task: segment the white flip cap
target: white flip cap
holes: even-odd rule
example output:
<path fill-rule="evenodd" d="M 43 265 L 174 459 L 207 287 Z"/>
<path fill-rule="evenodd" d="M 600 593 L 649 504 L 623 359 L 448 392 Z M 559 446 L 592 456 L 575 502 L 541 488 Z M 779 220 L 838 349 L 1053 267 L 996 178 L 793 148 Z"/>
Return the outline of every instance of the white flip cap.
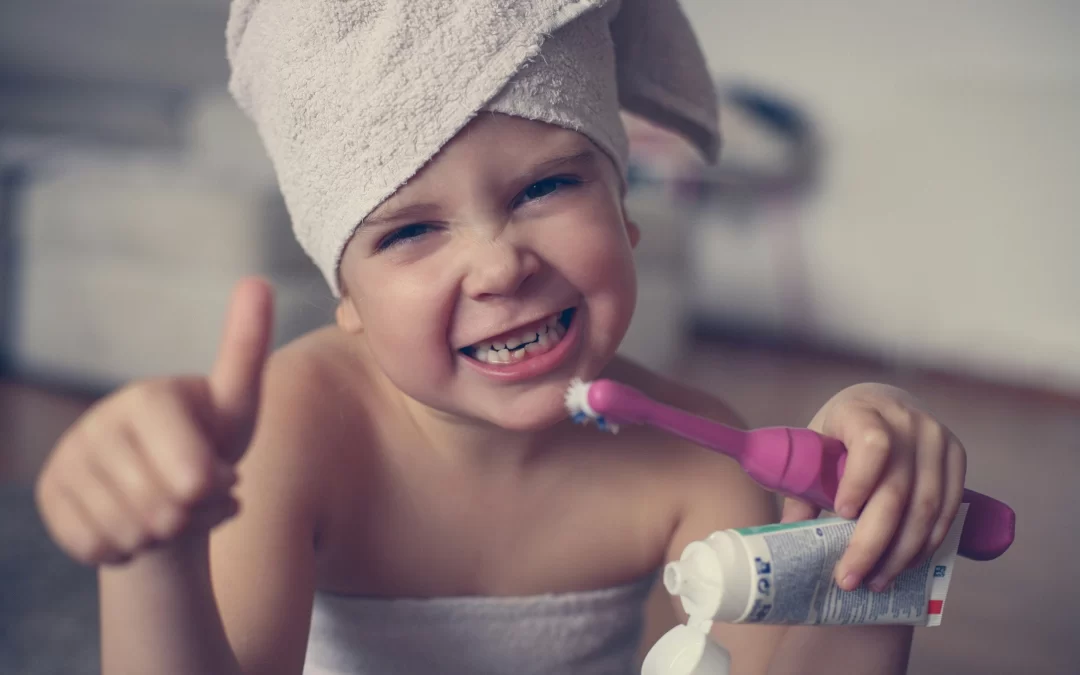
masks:
<path fill-rule="evenodd" d="M 707 631 L 712 622 L 706 622 L 699 628 L 693 628 L 688 625 L 678 625 L 660 638 L 645 657 L 641 671 L 642 675 L 729 675 L 731 659 L 727 650 L 708 637 Z"/>

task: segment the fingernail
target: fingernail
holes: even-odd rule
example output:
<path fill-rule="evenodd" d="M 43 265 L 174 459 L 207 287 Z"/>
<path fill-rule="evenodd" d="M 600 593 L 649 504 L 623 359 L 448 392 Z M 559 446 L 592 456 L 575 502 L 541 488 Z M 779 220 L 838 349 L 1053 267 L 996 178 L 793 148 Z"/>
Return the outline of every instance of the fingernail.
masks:
<path fill-rule="evenodd" d="M 841 589 L 849 591 L 853 590 L 857 587 L 858 581 L 857 576 L 852 573 L 847 573 L 843 578 L 840 584 Z"/>
<path fill-rule="evenodd" d="M 872 579 L 868 585 L 871 590 L 876 593 L 880 593 L 887 589 L 887 584 L 885 580 L 879 577 L 875 577 L 877 578 Z"/>
<path fill-rule="evenodd" d="M 857 511 L 855 507 L 851 505 L 844 505 L 838 509 L 838 514 L 844 518 L 850 520 L 854 519 L 857 515 Z"/>

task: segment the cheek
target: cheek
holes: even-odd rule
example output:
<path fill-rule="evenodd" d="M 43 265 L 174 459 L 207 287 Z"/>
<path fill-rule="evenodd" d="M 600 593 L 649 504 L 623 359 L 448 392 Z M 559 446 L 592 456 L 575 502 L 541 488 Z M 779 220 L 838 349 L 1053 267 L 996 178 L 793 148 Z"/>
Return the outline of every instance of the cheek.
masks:
<path fill-rule="evenodd" d="M 412 371 L 432 373 L 443 362 L 447 362 L 446 346 L 447 322 L 453 307 L 453 299 L 444 292 L 446 285 L 425 274 L 403 274 L 399 271 L 379 275 L 378 270 L 372 270 L 366 278 L 356 280 L 362 292 L 357 301 L 357 309 L 364 327 L 364 337 L 379 365 L 391 379 L 404 388 L 402 380 L 413 380 Z M 393 282 L 385 281 L 392 276 Z"/>
<path fill-rule="evenodd" d="M 612 354 L 628 330 L 636 302 L 636 275 L 633 254 L 625 227 L 618 213 L 608 210 L 598 209 L 590 220 L 581 219 L 561 232 L 557 247 L 550 252 L 551 260 L 557 260 L 560 271 L 570 284 L 585 297 L 590 317 L 589 342 L 594 353 L 605 358 Z"/>
<path fill-rule="evenodd" d="M 593 208 L 561 229 L 552 256 L 560 261 L 561 270 L 578 289 L 586 294 L 624 289 L 632 294 L 635 274 L 633 256 L 625 226 L 617 210 L 612 204 L 601 208 Z"/>

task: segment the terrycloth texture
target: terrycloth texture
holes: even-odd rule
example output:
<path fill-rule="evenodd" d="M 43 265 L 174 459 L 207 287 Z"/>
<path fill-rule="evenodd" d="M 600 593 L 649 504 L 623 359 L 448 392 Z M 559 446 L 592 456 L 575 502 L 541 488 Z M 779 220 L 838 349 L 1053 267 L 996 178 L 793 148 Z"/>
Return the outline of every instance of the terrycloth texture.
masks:
<path fill-rule="evenodd" d="M 489 109 L 556 124 L 585 133 L 625 169 L 627 142 L 618 114 L 620 105 L 688 137 L 710 161 L 715 159 L 719 142 L 715 96 L 705 63 L 688 23 L 674 0 L 233 0 L 227 32 L 232 94 L 255 122 L 274 166 L 298 239 L 338 295 L 337 268 L 346 243 L 361 221 L 427 163 L 457 132 L 490 103 Z"/>
<path fill-rule="evenodd" d="M 426 600 L 381 600 L 322 593 L 316 594 L 304 675 L 427 675 L 631 675 L 643 627 L 643 606 L 655 578 L 651 575 L 629 585 L 588 592 L 512 598 L 438 598 Z"/>

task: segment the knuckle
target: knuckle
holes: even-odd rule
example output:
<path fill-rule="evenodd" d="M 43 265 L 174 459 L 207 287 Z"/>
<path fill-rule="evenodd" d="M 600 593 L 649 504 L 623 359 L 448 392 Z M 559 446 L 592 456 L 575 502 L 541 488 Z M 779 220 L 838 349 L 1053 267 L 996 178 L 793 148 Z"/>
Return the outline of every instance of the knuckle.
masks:
<path fill-rule="evenodd" d="M 898 516 L 902 511 L 910 496 L 910 486 L 905 482 L 894 481 L 881 488 L 882 496 L 882 500 L 885 501 L 888 509 L 894 516 Z"/>
<path fill-rule="evenodd" d="M 949 433 L 941 424 L 936 421 L 932 420 L 924 426 L 923 437 L 933 450 L 937 452 L 942 452 L 947 448 L 949 440 Z"/>
<path fill-rule="evenodd" d="M 191 505 L 205 497 L 212 487 L 212 475 L 207 462 L 195 456 L 191 456 L 177 468 L 177 473 L 175 477 L 178 496 L 185 504 Z"/>
<path fill-rule="evenodd" d="M 892 444 L 892 440 L 890 435 L 887 430 L 879 426 L 866 429 L 862 434 L 859 440 L 859 445 L 862 451 L 878 456 L 885 456 L 889 454 Z"/>
<path fill-rule="evenodd" d="M 920 526 L 925 527 L 930 527 L 935 523 L 940 513 L 942 505 L 942 499 L 940 495 L 935 493 L 921 495 L 912 502 L 910 513 L 910 517 Z"/>
<path fill-rule="evenodd" d="M 158 500 L 157 490 L 148 476 L 143 471 L 131 471 L 129 476 L 125 479 L 127 486 L 127 497 L 134 508 L 141 512 L 145 512 L 153 508 Z"/>
<path fill-rule="evenodd" d="M 899 405 L 894 408 L 891 416 L 897 426 L 906 431 L 910 432 L 916 429 L 920 422 L 920 413 L 907 406 Z"/>
<path fill-rule="evenodd" d="M 85 457 L 93 453 L 97 444 L 96 439 L 96 428 L 101 424 L 90 418 L 88 418 L 74 426 L 62 440 L 57 449 L 58 462 L 66 464 L 71 462 L 72 458 Z"/>
<path fill-rule="evenodd" d="M 124 496 L 132 507 L 139 511 L 144 512 L 153 507 L 159 498 L 158 489 L 154 480 L 148 475 L 147 470 L 137 464 L 135 459 L 130 457 L 123 461 L 116 468 L 116 482 L 123 488 Z"/>

